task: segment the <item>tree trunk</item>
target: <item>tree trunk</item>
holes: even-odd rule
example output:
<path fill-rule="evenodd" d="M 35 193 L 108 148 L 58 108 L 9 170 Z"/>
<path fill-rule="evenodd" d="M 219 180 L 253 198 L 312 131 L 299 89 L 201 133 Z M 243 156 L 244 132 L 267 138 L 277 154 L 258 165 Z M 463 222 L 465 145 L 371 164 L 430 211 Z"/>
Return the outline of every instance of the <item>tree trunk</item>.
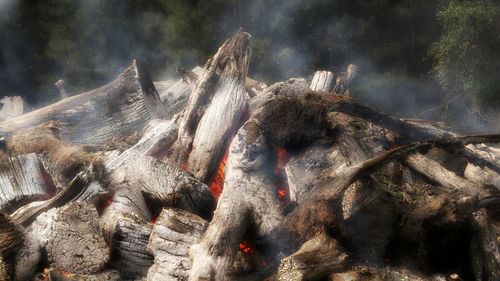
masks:
<path fill-rule="evenodd" d="M 330 90 L 332 86 L 333 76 L 334 76 L 332 72 L 328 71 L 316 71 L 312 80 L 310 87 L 311 90 L 316 91 L 322 91 L 326 92 L 330 91 Z"/>
<path fill-rule="evenodd" d="M 144 127 L 149 120 L 162 116 L 161 102 L 150 78 L 141 65 L 134 61 L 116 80 L 98 89 L 68 98 L 48 106 L 0 123 L 0 132 L 8 133 L 25 128 L 33 127 L 51 120 L 59 122 L 60 136 L 64 142 L 75 144 L 101 145 L 117 136 L 126 136 Z"/>
<path fill-rule="evenodd" d="M 249 226 L 254 226 L 258 237 L 267 237 L 279 224 L 282 217 L 277 196 L 273 186 L 273 178 L 272 169 L 269 169 L 269 157 L 272 153 L 261 132 L 257 120 L 251 119 L 238 131 L 230 146 L 223 191 L 220 197 L 214 216 L 200 242 L 192 246 L 190 254 L 192 262 L 192 267 L 189 280 L 231 280 L 230 273 L 237 248 Z"/>

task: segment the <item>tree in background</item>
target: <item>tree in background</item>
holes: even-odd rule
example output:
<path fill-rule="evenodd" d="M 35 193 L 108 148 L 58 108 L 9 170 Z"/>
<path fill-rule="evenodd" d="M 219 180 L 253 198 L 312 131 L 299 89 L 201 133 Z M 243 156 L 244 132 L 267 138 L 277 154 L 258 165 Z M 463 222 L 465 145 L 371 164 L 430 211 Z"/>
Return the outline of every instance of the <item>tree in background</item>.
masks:
<path fill-rule="evenodd" d="M 430 48 L 430 53 L 435 59 L 436 63 L 434 69 L 436 77 L 449 96 L 449 103 L 458 102 L 463 103 L 468 110 L 480 115 L 492 111 L 498 111 L 500 104 L 500 5 L 499 1 L 481 0 L 450 0 L 437 12 L 437 17 L 443 28 L 442 37 Z"/>

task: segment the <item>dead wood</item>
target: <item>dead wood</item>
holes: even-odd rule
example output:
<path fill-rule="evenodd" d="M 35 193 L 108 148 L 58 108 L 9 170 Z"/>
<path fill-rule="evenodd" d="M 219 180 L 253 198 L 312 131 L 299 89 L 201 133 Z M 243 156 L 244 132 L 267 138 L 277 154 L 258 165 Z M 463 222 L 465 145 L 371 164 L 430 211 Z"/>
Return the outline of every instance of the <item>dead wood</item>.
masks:
<path fill-rule="evenodd" d="M 94 165 L 91 165 L 79 173 L 77 175 L 64 189 L 48 200 L 42 201 L 36 201 L 26 205 L 18 209 L 13 213 L 11 215 L 11 220 L 17 224 L 25 226 L 32 222 L 40 214 L 52 208 L 59 207 L 76 200 L 83 194 L 86 188 L 98 173 L 99 168 L 95 168 Z"/>
<path fill-rule="evenodd" d="M 212 175 L 221 159 L 226 149 L 226 144 L 235 132 L 240 124 L 240 120 L 247 105 L 247 95 L 245 91 L 245 81 L 248 70 L 250 55 L 250 47 L 249 45 L 250 35 L 240 31 L 222 46 L 207 69 L 217 69 L 221 72 L 216 81 L 217 83 L 211 91 L 210 96 L 211 101 L 206 105 L 206 109 L 198 123 L 192 123 L 192 126 L 197 126 L 196 131 L 193 135 L 192 140 L 183 139 L 183 134 L 186 123 L 181 123 L 179 133 L 179 140 L 184 143 L 184 147 L 192 145 L 192 150 L 189 155 L 188 164 L 188 170 L 193 173 L 196 178 L 203 182 L 207 182 Z M 187 116 L 190 116 L 188 107 Z M 200 85 L 203 83 L 200 79 Z M 195 90 L 194 94 L 198 94 Z"/>
<path fill-rule="evenodd" d="M 1 188 L 0 195 L 0 210 L 8 213 L 12 212 L 21 206 L 34 201 L 48 199 L 55 191 L 46 172 L 43 168 L 36 154 L 32 153 L 30 154 L 8 157 L 0 157 L 0 184 Z"/>
<path fill-rule="evenodd" d="M 334 87 L 333 92 L 340 95 L 345 95 L 343 94 L 349 95 L 349 90 L 352 82 L 356 76 L 357 72 L 357 68 L 354 64 L 350 64 L 347 69 L 346 72 L 343 72 L 338 76 L 336 80 L 336 84 Z"/>
<path fill-rule="evenodd" d="M 61 100 L 69 97 L 69 95 L 67 91 L 66 90 L 66 84 L 64 80 L 61 79 L 56 82 L 55 81 L 55 86 L 57 87 L 59 91 L 60 97 Z"/>
<path fill-rule="evenodd" d="M 16 263 L 15 264 L 17 253 L 21 248 L 24 241 L 24 235 L 18 226 L 11 221 L 8 215 L 0 212 L 0 280 L 13 280 L 14 276 Z"/>
<path fill-rule="evenodd" d="M 42 281 L 116 281 L 121 280 L 118 272 L 114 270 L 106 270 L 106 271 L 94 274 L 83 274 L 65 273 L 57 269 L 49 268 L 51 269 L 46 269 L 39 280 Z M 38 281 L 38 279 L 34 279 L 33 281 Z"/>
<path fill-rule="evenodd" d="M 29 111 L 29 107 L 24 101 L 21 97 L 17 96 L 9 97 L 7 96 L 0 99 L 0 121 L 4 121 L 10 119 L 11 119 Z"/>
<path fill-rule="evenodd" d="M 153 228 L 149 241 L 148 248 L 154 256 L 154 263 L 150 268 L 146 280 L 187 280 L 189 276 L 189 272 L 191 268 L 191 262 L 189 258 L 189 250 L 192 245 L 198 243 L 207 226 L 207 222 L 201 218 L 191 213 L 176 209 L 163 209 L 158 218 Z"/>
<path fill-rule="evenodd" d="M 161 102 L 148 75 L 141 65 L 134 61 L 116 80 L 98 89 L 68 98 L 48 106 L 0 123 L 0 132 L 8 133 L 25 128 L 33 127 L 51 120 L 59 122 L 59 129 L 60 139 L 67 143 L 78 144 L 87 144 L 98 145 L 103 144 L 118 135 L 126 136 L 144 127 L 148 121 L 161 116 Z"/>
<path fill-rule="evenodd" d="M 245 78 L 247 73 L 250 53 L 249 44 L 250 34 L 240 31 L 222 45 L 212 59 L 207 62 L 204 74 L 198 79 L 188 103 L 179 126 L 179 130 L 177 148 L 173 156 L 181 165 L 188 159 L 195 136 L 200 126 L 204 127 L 210 125 L 210 121 L 218 120 L 223 122 L 221 133 L 227 134 L 232 130 L 237 123 L 245 105 L 245 94 L 243 88 Z M 223 110 L 231 110 L 226 120 L 222 119 L 211 119 L 218 116 L 211 116 L 217 112 L 223 112 Z M 216 163 L 220 159 L 222 151 L 215 151 L 214 158 Z M 221 105 L 211 102 L 212 98 L 220 101 Z M 223 100 L 225 97 L 232 101 L 230 104 Z M 199 132 L 203 134 L 209 133 L 203 129 Z M 226 135 L 222 137 L 225 141 L 230 136 Z M 216 110 L 218 106 L 221 106 L 221 111 Z M 194 171 L 198 171 L 198 167 L 194 166 Z M 202 118 L 208 121 L 201 122 Z M 207 113 L 209 117 L 204 117 Z M 214 113 L 206 111 L 209 110 Z"/>
<path fill-rule="evenodd" d="M 165 114 L 164 119 L 170 119 L 175 115 L 181 112 L 186 106 L 188 102 L 194 87 L 199 77 L 203 76 L 204 69 L 198 66 L 188 71 L 186 70 L 180 73 L 182 78 L 169 88 L 167 90 L 163 91 L 158 90 L 159 95 L 165 109 Z"/>
<path fill-rule="evenodd" d="M 402 268 L 392 268 L 388 267 L 382 268 L 368 268 L 364 267 L 341 273 L 335 273 L 330 276 L 329 281 L 398 281 L 403 280 L 426 281 L 436 281 L 453 280 L 451 279 L 447 279 L 441 275 L 426 276 L 414 271 Z"/>
<path fill-rule="evenodd" d="M 298 251 L 287 257 L 282 260 L 278 270 L 276 280 L 281 281 L 294 281 L 317 280 L 323 279 L 333 272 L 338 272 L 346 269 L 348 256 L 340 245 L 336 240 L 330 238 L 325 234 L 323 233 L 316 236 L 302 245 Z"/>
<path fill-rule="evenodd" d="M 223 191 L 221 195 L 213 218 L 199 244 L 192 245 L 190 253 L 192 264 L 189 280 L 230 280 L 230 271 L 238 245 L 249 227 L 254 228 L 258 237 L 266 237 L 278 226 L 282 216 L 279 207 L 279 202 L 273 186 L 273 179 L 272 170 L 269 166 L 271 150 L 259 128 L 259 123 L 254 119 L 249 119 L 238 132 L 230 146 Z"/>
<path fill-rule="evenodd" d="M 481 262 L 482 267 L 476 269 L 480 272 L 475 276 L 480 275 L 483 280 L 491 281 L 500 279 L 500 251 L 498 243 L 497 234 L 493 229 L 488 217 L 486 210 L 482 209 L 477 211 L 472 214 L 472 223 L 474 231 L 474 242 L 479 252 L 475 253 L 480 255 L 477 257 Z"/>
<path fill-rule="evenodd" d="M 328 71 L 316 71 L 313 78 L 311 82 L 310 89 L 314 91 L 322 91 L 327 92 L 331 90 L 334 75 L 332 72 Z"/>

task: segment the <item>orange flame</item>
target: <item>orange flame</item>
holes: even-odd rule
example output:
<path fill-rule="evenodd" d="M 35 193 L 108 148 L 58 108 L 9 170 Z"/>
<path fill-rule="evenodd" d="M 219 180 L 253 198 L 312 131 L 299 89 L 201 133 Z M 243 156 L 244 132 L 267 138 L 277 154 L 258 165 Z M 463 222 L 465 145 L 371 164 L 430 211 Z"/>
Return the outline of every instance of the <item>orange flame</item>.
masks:
<path fill-rule="evenodd" d="M 209 186 L 211 192 L 216 201 L 220 196 L 223 190 L 225 175 L 225 167 L 227 160 L 228 154 L 227 150 L 226 152 L 218 167 L 214 177 Z"/>
<path fill-rule="evenodd" d="M 240 242 L 239 247 L 240 251 L 247 254 L 254 254 L 255 252 L 255 250 L 253 246 L 249 243 L 245 241 L 241 241 L 243 242 Z"/>

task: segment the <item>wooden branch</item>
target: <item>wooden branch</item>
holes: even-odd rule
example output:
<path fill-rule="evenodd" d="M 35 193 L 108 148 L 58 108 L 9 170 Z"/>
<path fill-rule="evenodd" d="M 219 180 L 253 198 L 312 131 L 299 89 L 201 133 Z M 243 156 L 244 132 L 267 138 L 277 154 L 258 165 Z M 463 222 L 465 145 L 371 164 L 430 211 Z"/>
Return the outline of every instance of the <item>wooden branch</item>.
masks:
<path fill-rule="evenodd" d="M 0 123 L 0 133 L 8 133 L 25 128 L 33 127 L 51 120 L 58 121 L 60 125 L 60 138 L 65 142 L 75 144 L 101 145 L 117 136 L 126 136 L 143 128 L 149 120 L 160 117 L 162 113 L 161 102 L 150 78 L 141 65 L 134 61 L 116 80 L 98 89 L 68 98 L 48 106 Z"/>
<path fill-rule="evenodd" d="M 279 207 L 279 202 L 273 186 L 273 179 L 272 170 L 268 166 L 270 162 L 268 158 L 272 153 L 261 132 L 257 121 L 251 118 L 238 132 L 231 144 L 228 157 L 223 191 L 220 197 L 214 216 L 200 242 L 192 246 L 190 255 L 192 260 L 192 267 L 189 280 L 231 280 L 230 271 L 238 245 L 250 224 L 254 226 L 259 237 L 267 237 L 279 224 L 282 217 Z"/>
<path fill-rule="evenodd" d="M 330 91 L 333 79 L 333 73 L 329 71 L 316 71 L 312 80 L 310 87 L 311 90 L 316 91 L 322 91 L 326 92 Z"/>
<path fill-rule="evenodd" d="M 0 156 L 0 184 L 1 188 L 0 195 L 0 210 L 10 213 L 21 206 L 34 201 L 48 199 L 55 191 L 48 181 L 45 180 L 48 176 L 44 170 L 36 154 L 33 153 L 29 154 L 10 157 Z"/>
<path fill-rule="evenodd" d="M 287 257 L 281 260 L 276 279 L 278 281 L 289 281 L 322 280 L 330 274 L 334 272 L 338 272 L 344 270 L 347 266 L 347 262 L 348 256 L 338 242 L 330 238 L 323 233 L 316 236 L 302 245 L 298 251 Z"/>
<path fill-rule="evenodd" d="M 154 255 L 154 263 L 150 268 L 146 279 L 147 281 L 166 280 L 187 280 L 191 266 L 191 262 L 189 258 L 189 250 L 192 245 L 198 243 L 208 224 L 205 220 L 191 213 L 176 209 L 163 209 L 158 218 L 153 228 L 149 241 L 148 248 Z"/>
<path fill-rule="evenodd" d="M 422 174 L 431 180 L 450 190 L 461 192 L 470 196 L 474 196 L 483 195 L 480 197 L 486 196 L 486 192 L 478 185 L 463 178 L 448 170 L 435 161 L 419 153 L 417 153 L 406 157 L 406 163 L 413 169 Z"/>
<path fill-rule="evenodd" d="M 244 107 L 243 94 L 238 91 L 232 93 L 235 89 L 239 89 L 243 85 L 247 73 L 250 53 L 249 44 L 250 34 L 240 31 L 230 39 L 225 42 L 211 60 L 209 60 L 205 66 L 205 73 L 199 79 L 195 86 L 187 107 L 184 112 L 184 116 L 180 123 L 179 127 L 178 142 L 176 152 L 172 157 L 182 165 L 188 158 L 199 125 L 200 121 L 211 104 L 217 107 L 217 103 L 211 103 L 212 98 L 219 100 L 230 96 L 235 104 L 225 104 L 234 111 L 227 117 L 232 118 L 236 118 L 236 120 L 230 119 L 225 122 L 225 126 L 239 121 L 239 116 Z M 203 123 L 209 123 L 206 117 Z M 216 108 L 209 110 L 217 112 Z M 228 130 L 227 126 L 223 131 Z M 218 161 L 221 155 L 218 155 Z M 220 153 L 216 152 L 215 156 Z M 210 116 L 215 113 L 210 113 Z"/>
<path fill-rule="evenodd" d="M 70 182 L 68 186 L 53 197 L 47 200 L 33 202 L 18 209 L 11 215 L 11 219 L 14 223 L 25 226 L 34 220 L 40 214 L 54 207 L 59 207 L 76 200 L 82 195 L 86 188 L 92 180 L 96 172 L 94 166 L 91 165 L 82 171 Z"/>

